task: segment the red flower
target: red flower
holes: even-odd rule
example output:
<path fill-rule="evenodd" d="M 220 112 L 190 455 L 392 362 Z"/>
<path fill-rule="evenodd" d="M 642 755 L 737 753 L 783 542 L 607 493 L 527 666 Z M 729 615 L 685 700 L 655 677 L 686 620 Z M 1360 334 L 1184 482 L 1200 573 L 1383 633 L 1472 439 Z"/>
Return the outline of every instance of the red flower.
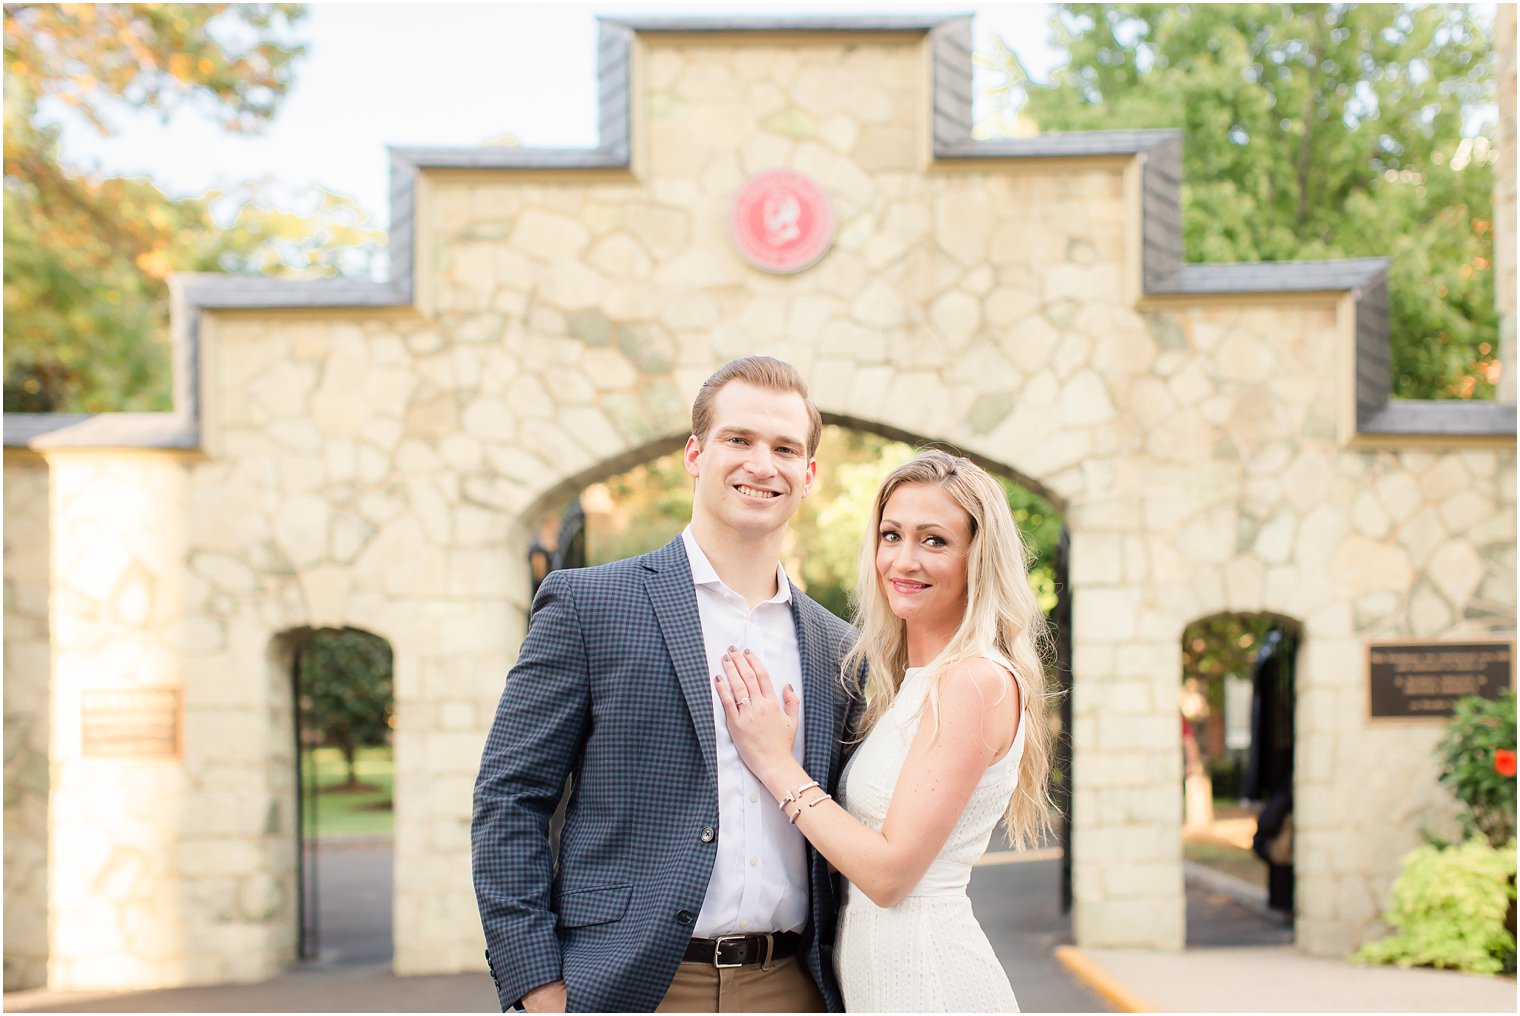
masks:
<path fill-rule="evenodd" d="M 1494 755 L 1494 768 L 1496 772 L 1505 777 L 1515 777 L 1517 770 L 1517 756 L 1515 750 L 1497 749 Z"/>

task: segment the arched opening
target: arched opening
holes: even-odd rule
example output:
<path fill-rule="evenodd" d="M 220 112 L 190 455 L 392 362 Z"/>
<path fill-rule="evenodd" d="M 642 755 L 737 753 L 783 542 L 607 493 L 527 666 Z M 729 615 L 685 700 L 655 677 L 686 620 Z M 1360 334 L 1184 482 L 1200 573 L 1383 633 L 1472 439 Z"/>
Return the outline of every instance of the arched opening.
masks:
<path fill-rule="evenodd" d="M 1182 633 L 1182 672 L 1179 693 L 1183 763 L 1183 851 L 1187 898 L 1187 943 L 1189 947 L 1259 945 L 1292 942 L 1294 909 L 1293 804 L 1295 677 L 1303 627 L 1297 622 L 1277 614 L 1216 614 L 1190 623 Z"/>
<path fill-rule="evenodd" d="M 971 888 L 1011 905 L 1005 927 L 1016 933 L 1059 936 L 1069 934 L 1066 915 L 1071 904 L 1069 829 L 1071 778 L 1070 740 L 1069 593 L 1064 575 L 1066 532 L 1060 502 L 1043 486 L 984 456 L 972 456 L 1002 482 L 1031 555 L 1031 583 L 1052 627 L 1049 706 L 1056 739 L 1053 792 L 1063 817 L 1062 841 L 1014 859 L 997 833 L 990 849 L 994 862 L 979 870 Z M 646 447 L 643 460 L 631 464 L 625 455 L 598 476 L 583 477 L 577 488 L 560 487 L 529 515 L 529 529 L 537 535 L 528 557 L 535 584 L 541 580 L 541 564 L 558 556 L 594 565 L 656 550 L 674 538 L 691 520 L 691 482 L 682 465 L 681 438 Z M 938 443 L 874 424 L 828 416 L 819 448 L 819 481 L 790 526 L 781 561 L 792 581 L 825 607 L 848 620 L 857 577 L 859 548 L 866 529 L 871 500 L 881 479 L 920 448 Z M 1024 961 L 1012 955 L 1003 958 L 1011 970 Z"/>
<path fill-rule="evenodd" d="M 392 954 L 392 732 L 394 713 L 392 650 L 387 640 L 357 628 L 307 630 L 288 634 L 295 756 L 297 891 L 297 958 L 331 964 L 388 962 Z"/>
<path fill-rule="evenodd" d="M 817 457 L 820 463 L 818 486 L 793 519 L 782 559 L 790 576 L 814 598 L 841 617 L 849 617 L 848 599 L 855 583 L 859 542 L 877 482 L 918 448 L 941 444 L 873 425 L 831 420 L 825 427 Z M 690 481 L 681 463 L 681 442 L 673 440 L 651 447 L 636 464 L 621 459 L 600 474 L 542 501 L 532 517 L 536 541 L 530 555 L 536 580 L 541 580 L 541 562 L 551 555 L 575 550 L 559 537 L 567 512 L 576 520 L 576 503 L 585 522 L 576 521 L 576 536 L 584 540 L 584 563 L 598 564 L 655 550 L 673 538 L 690 520 Z M 1057 503 L 1044 488 L 996 462 L 972 456 L 1002 481 L 1032 554 L 1031 579 L 1046 615 L 1054 610 L 1058 596 L 1054 565 L 1064 523 Z"/>

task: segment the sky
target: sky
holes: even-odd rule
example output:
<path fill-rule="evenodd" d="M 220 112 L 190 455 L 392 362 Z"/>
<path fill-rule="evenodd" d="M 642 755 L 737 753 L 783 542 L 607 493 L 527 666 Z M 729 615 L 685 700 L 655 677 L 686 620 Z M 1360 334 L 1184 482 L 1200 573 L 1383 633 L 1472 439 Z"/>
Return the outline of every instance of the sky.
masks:
<path fill-rule="evenodd" d="M 1010 44 L 1035 79 L 1044 79 L 1062 58 L 1050 44 L 1048 4 L 1006 4 L 980 7 L 945 3 L 830 5 L 623 4 L 615 1 L 601 4 L 313 4 L 295 35 L 309 47 L 275 120 L 256 135 L 227 134 L 209 116 L 187 107 L 164 122 L 160 113 L 111 109 L 114 137 L 103 137 L 70 110 L 52 103 L 40 112 L 62 125 L 61 154 L 67 165 L 105 175 L 150 175 L 162 189 L 180 196 L 198 195 L 254 180 L 272 180 L 274 194 L 301 195 L 318 186 L 352 197 L 383 227 L 388 221 L 386 145 L 474 146 L 507 134 L 530 147 L 593 147 L 596 143 L 596 15 L 707 13 L 972 13 L 977 52 L 985 51 L 994 32 Z M 979 103 L 989 78 L 976 81 Z"/>

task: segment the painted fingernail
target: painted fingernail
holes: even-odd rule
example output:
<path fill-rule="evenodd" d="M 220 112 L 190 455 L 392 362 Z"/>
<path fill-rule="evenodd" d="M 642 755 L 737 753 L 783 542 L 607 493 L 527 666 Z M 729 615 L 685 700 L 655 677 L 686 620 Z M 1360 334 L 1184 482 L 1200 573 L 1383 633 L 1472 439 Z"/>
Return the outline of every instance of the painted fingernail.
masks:
<path fill-rule="evenodd" d="M 744 650 L 744 654 L 747 656 L 752 655 L 752 652 L 750 648 L 746 647 Z"/>
<path fill-rule="evenodd" d="M 728 651 L 730 654 L 738 651 L 736 645 L 728 645 Z"/>

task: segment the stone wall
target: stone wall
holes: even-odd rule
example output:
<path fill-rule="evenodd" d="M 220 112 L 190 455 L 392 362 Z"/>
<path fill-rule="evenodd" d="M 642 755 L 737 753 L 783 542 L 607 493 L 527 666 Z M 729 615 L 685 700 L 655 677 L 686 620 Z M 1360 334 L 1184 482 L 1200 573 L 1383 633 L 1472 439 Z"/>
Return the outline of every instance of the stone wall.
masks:
<path fill-rule="evenodd" d="M 312 628 L 355 626 L 385 637 L 394 649 L 396 702 L 395 969 L 405 974 L 482 968 L 468 847 L 471 788 L 488 723 L 524 629 L 529 531 L 546 505 L 684 436 L 698 383 L 727 357 L 763 351 L 796 363 L 831 420 L 961 446 L 1051 496 L 1073 530 L 1076 935 L 1082 944 L 1179 949 L 1185 936 L 1180 850 L 1179 639 L 1188 622 L 1223 611 L 1270 611 L 1301 623 L 1298 798 L 1299 939 L 1311 952 L 1338 954 L 1368 933 L 1417 820 L 1445 814 L 1429 753 L 1434 726 L 1375 726 L 1366 719 L 1361 651 L 1365 638 L 1515 630 L 1514 446 L 1351 449 L 1337 427 L 1352 336 L 1345 294 L 1132 301 L 1137 192 L 1128 158 L 927 167 L 925 45 L 906 36 L 751 37 L 650 35 L 635 43 L 635 159 L 631 172 L 429 173 L 418 199 L 418 310 L 208 312 L 201 323 L 206 457 L 52 455 L 55 595 L 53 861 L 72 875 L 53 890 L 55 988 L 261 978 L 294 955 L 294 847 L 289 666 L 295 641 Z M 727 241 L 728 199 L 746 175 L 782 165 L 808 172 L 828 191 L 840 227 L 831 253 L 797 277 L 766 276 L 743 265 Z M 171 684 L 185 689 L 184 761 L 122 764 L 78 757 L 76 731 L 80 689 Z"/>
<path fill-rule="evenodd" d="M 228 619 L 246 648 L 222 656 L 219 666 L 253 684 L 265 680 L 261 650 L 277 633 L 349 625 L 386 637 L 394 652 L 395 725 L 395 966 L 402 973 L 478 968 L 483 955 L 470 875 L 468 835 L 472 787 L 486 730 L 522 631 L 530 594 L 524 510 L 532 494 L 520 478 L 549 475 L 549 455 L 530 434 L 543 429 L 548 397 L 526 380 L 518 357 L 532 357 L 531 348 L 478 333 L 480 315 L 441 316 L 438 323 L 387 315 L 359 322 L 295 317 L 222 322 L 215 330 L 207 439 L 214 461 L 196 472 L 197 514 L 221 519 L 213 549 L 248 593 Z M 551 445 L 569 463 L 573 435 Z"/>
<path fill-rule="evenodd" d="M 48 883 L 47 826 L 50 773 L 49 750 L 51 653 L 49 627 L 50 555 L 49 480 L 46 463 L 39 457 L 7 450 L 5 457 L 4 608 L 4 990 L 9 991 L 42 986 L 47 982 L 48 936 Z"/>

